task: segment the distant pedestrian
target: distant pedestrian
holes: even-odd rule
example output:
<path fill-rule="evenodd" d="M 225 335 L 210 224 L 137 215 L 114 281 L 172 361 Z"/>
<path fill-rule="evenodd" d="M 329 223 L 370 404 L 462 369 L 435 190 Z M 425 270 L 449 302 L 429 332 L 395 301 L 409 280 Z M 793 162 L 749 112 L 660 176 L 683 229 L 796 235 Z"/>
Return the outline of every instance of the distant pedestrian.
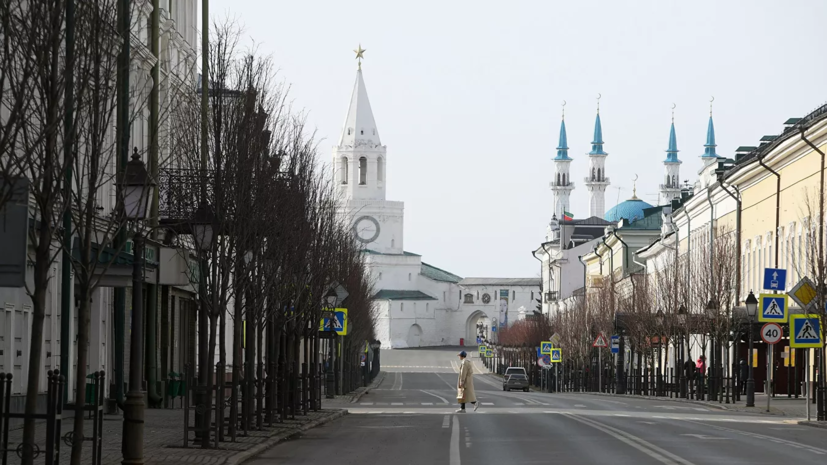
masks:
<path fill-rule="evenodd" d="M 740 382 L 742 394 L 746 394 L 746 383 L 748 376 L 749 367 L 744 359 L 741 359 L 739 363 Z"/>
<path fill-rule="evenodd" d="M 705 356 L 700 356 L 698 360 L 697 361 L 696 367 L 698 371 L 703 376 L 706 372 Z"/>
<path fill-rule="evenodd" d="M 473 377 L 473 365 L 467 358 L 467 352 L 461 351 L 458 355 L 460 359 L 457 389 L 457 400 L 461 407 L 455 413 L 466 413 L 465 409 L 466 403 L 471 403 L 474 407 L 474 411 L 478 410 L 479 405 L 475 396 Z"/>

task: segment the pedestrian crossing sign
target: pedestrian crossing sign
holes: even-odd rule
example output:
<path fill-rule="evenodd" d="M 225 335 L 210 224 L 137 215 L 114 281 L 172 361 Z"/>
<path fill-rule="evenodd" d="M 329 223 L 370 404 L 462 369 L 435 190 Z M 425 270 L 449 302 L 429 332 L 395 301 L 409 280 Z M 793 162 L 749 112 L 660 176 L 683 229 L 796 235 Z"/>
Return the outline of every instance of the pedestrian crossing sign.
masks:
<path fill-rule="evenodd" d="M 551 363 L 558 363 L 562 362 L 562 356 L 561 349 L 559 348 L 553 348 L 550 353 Z"/>
<path fill-rule="evenodd" d="M 480 354 L 486 354 L 486 346 L 482 345 L 480 345 L 478 349 Z"/>
<path fill-rule="evenodd" d="M 544 341 L 542 342 L 541 343 L 541 354 L 545 355 L 546 354 L 551 354 L 552 350 L 552 343 L 549 341 Z"/>
<path fill-rule="evenodd" d="M 788 319 L 788 307 L 787 303 L 788 296 L 785 294 L 760 294 L 760 308 L 761 310 L 758 316 L 758 320 L 761 322 L 765 322 L 786 323 Z"/>
<path fill-rule="evenodd" d="M 348 327 L 347 308 L 336 308 L 334 313 L 335 317 L 334 319 L 322 318 L 320 324 L 319 331 L 325 332 L 333 330 L 339 335 L 344 336 L 348 334 Z M 332 322 L 332 328 L 330 327 Z"/>
<path fill-rule="evenodd" d="M 491 348 L 487 348 L 485 354 L 486 358 L 493 358 L 494 354 L 492 349 Z"/>
<path fill-rule="evenodd" d="M 808 315 L 790 315 L 790 339 L 789 346 L 796 348 L 819 348 L 823 346 L 823 333 L 820 320 L 818 316 Z"/>

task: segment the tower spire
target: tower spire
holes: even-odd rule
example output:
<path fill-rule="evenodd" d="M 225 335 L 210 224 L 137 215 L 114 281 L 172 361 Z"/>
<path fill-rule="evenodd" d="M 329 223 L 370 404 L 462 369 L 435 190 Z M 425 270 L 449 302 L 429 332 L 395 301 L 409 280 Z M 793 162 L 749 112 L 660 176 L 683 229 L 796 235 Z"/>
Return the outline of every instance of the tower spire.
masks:
<path fill-rule="evenodd" d="M 716 148 L 714 126 L 712 115 L 712 103 L 714 100 L 714 96 L 710 101 L 710 114 L 708 122 L 708 126 L 706 142 L 704 146 L 705 147 L 705 151 L 701 158 L 705 159 L 714 159 L 718 158 L 718 154 L 716 152 Z"/>
<path fill-rule="evenodd" d="M 660 202 L 668 203 L 673 199 L 680 197 L 680 190 L 679 183 L 681 162 L 678 158 L 678 152 L 674 119 L 676 105 L 673 102 L 672 111 L 670 132 L 666 159 L 663 161 L 665 170 L 664 181 L 660 186 Z"/>
<path fill-rule="evenodd" d="M 550 183 L 550 187 L 554 195 L 554 206 L 553 218 L 563 218 L 570 216 L 569 209 L 569 199 L 571 192 L 574 188 L 574 183 L 571 182 L 569 169 L 572 160 L 568 155 L 568 150 L 564 108 L 567 102 L 563 101 L 562 105 L 563 109 L 562 113 L 558 144 L 556 157 L 553 159 L 555 167 L 554 178 Z"/>
<path fill-rule="evenodd" d="M 594 134 L 592 145 L 592 150 L 588 153 L 589 157 L 589 173 L 585 179 L 585 183 L 590 195 L 590 200 L 589 215 L 603 218 L 605 211 L 605 193 L 606 187 L 610 184 L 605 169 L 605 159 L 608 154 L 604 151 L 603 146 L 604 142 L 602 134 L 602 125 L 599 110 L 599 102 L 602 96 L 598 93 L 597 112 L 595 121 Z"/>

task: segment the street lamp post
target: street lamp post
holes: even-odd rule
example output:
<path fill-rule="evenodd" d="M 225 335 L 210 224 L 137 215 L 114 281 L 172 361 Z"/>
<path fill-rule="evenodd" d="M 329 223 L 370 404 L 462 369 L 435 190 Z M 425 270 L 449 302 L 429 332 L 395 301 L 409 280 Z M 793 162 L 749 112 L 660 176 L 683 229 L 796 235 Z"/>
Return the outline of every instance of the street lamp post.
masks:
<path fill-rule="evenodd" d="M 684 337 L 683 331 L 685 331 L 687 319 L 687 310 L 685 306 L 681 305 L 678 310 L 678 317 L 681 333 L 679 337 L 680 345 L 680 358 L 681 366 L 675 368 L 679 371 L 680 389 L 680 394 L 681 398 L 688 398 L 688 380 L 682 364 L 685 364 Z"/>
<path fill-rule="evenodd" d="M 332 287 L 328 292 L 325 297 L 327 305 L 327 317 L 328 325 L 326 329 L 331 334 L 328 340 L 329 358 L 326 373 L 326 398 L 331 399 L 335 398 L 335 384 L 334 361 L 334 350 L 336 339 L 336 334 L 334 324 L 335 312 L 334 310 L 337 304 L 338 295 Z"/>
<path fill-rule="evenodd" d="M 719 315 L 719 309 L 717 303 L 714 299 L 710 299 L 707 304 L 706 309 L 711 339 L 711 359 L 709 364 L 710 372 L 709 380 L 708 399 L 712 401 L 716 401 L 719 388 L 717 384 L 719 379 L 716 372 L 719 361 L 719 354 L 716 343 L 718 342 L 714 331 L 717 318 Z"/>
<path fill-rule="evenodd" d="M 663 332 L 665 316 L 663 310 L 659 309 L 657 312 L 656 316 L 658 323 L 659 330 L 658 339 L 658 355 L 657 366 L 656 395 L 662 395 L 662 362 Z"/>
<path fill-rule="evenodd" d="M 142 271 L 144 240 L 139 223 L 146 218 L 149 199 L 153 197 L 155 184 L 148 175 L 144 164 L 136 150 L 125 167 L 123 188 L 124 196 L 124 217 L 135 222 L 135 234 L 133 240 L 133 272 L 131 337 L 129 387 L 124 406 L 124 416 L 122 445 L 123 465 L 140 465 L 144 463 L 143 451 L 144 445 L 144 415 L 145 411 L 144 394 L 142 390 L 143 346 L 144 331 L 143 322 L 143 304 L 142 297 L 143 275 Z"/>
<path fill-rule="evenodd" d="M 749 321 L 748 322 L 749 341 L 748 364 L 748 378 L 746 382 L 747 399 L 746 404 L 747 407 L 755 407 L 755 383 L 754 379 L 752 358 L 753 356 L 753 334 L 752 327 L 753 319 L 757 312 L 758 301 L 751 290 L 745 302 Z"/>
<path fill-rule="evenodd" d="M 202 202 L 196 210 L 190 222 L 194 242 L 198 252 L 199 264 L 198 289 L 200 308 L 198 319 L 199 333 L 199 384 L 204 389 L 196 394 L 196 406 L 202 406 L 202 414 L 196 407 L 195 418 L 195 423 L 198 428 L 196 438 L 203 438 L 206 446 L 209 441 L 208 437 L 209 427 L 210 410 L 205 407 L 209 398 L 206 389 L 209 383 L 209 367 L 211 363 L 208 356 L 208 336 L 209 330 L 207 306 L 207 274 L 208 268 L 206 252 L 210 250 L 214 240 L 217 220 L 214 211 L 207 203 Z"/>

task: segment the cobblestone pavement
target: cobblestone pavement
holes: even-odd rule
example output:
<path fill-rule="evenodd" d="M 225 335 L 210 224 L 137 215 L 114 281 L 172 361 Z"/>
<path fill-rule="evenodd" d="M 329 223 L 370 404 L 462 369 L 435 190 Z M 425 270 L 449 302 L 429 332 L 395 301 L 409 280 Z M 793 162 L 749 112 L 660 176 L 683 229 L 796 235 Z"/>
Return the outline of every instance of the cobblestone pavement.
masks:
<path fill-rule="evenodd" d="M 184 413 L 182 409 L 147 409 L 145 417 L 145 438 L 144 457 L 146 465 L 160 465 L 184 463 L 193 463 L 213 465 L 235 465 L 293 435 L 341 416 L 347 412 L 330 408 L 325 404 L 326 410 L 311 412 L 306 416 L 296 416 L 295 420 L 288 419 L 284 424 L 276 424 L 271 428 L 266 426 L 260 431 L 249 431 L 247 436 L 239 436 L 236 442 L 225 441 L 220 444 L 218 449 L 202 449 L 192 443 L 193 432 L 190 435 L 190 447 L 183 448 L 184 438 L 183 427 Z M 120 464 L 122 460 L 121 448 L 123 421 L 122 415 L 105 415 L 103 425 L 102 465 L 111 465 Z M 9 436 L 9 449 L 15 449 L 22 439 L 22 428 L 10 431 Z M 68 464 L 71 448 L 64 443 L 60 444 L 60 464 Z M 37 440 L 42 450 L 45 442 L 45 423 L 38 425 Z M 83 464 L 92 464 L 92 446 L 91 441 L 84 450 Z M 71 429 L 72 419 L 63 420 L 62 435 Z M 20 460 L 13 451 L 9 455 L 9 464 L 19 464 Z M 92 420 L 86 420 L 86 436 L 92 436 Z M 41 454 L 34 463 L 41 464 L 45 462 L 45 454 Z"/>

